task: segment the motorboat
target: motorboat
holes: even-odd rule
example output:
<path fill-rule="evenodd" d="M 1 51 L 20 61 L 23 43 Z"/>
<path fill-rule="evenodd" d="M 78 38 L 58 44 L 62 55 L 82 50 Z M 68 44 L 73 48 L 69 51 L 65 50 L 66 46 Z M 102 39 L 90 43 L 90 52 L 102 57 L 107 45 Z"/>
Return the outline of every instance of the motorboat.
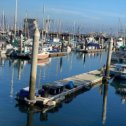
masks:
<path fill-rule="evenodd" d="M 110 75 L 111 75 L 117 78 L 122 79 L 126 79 L 126 64 L 114 64 L 110 69 Z"/>
<path fill-rule="evenodd" d="M 43 51 L 41 53 L 40 51 L 37 55 L 38 60 L 40 60 L 45 59 L 49 57 L 49 52 Z"/>
<path fill-rule="evenodd" d="M 119 47 L 124 46 L 124 42 L 122 37 L 119 37 L 116 43 L 116 48 L 121 48 Z"/>

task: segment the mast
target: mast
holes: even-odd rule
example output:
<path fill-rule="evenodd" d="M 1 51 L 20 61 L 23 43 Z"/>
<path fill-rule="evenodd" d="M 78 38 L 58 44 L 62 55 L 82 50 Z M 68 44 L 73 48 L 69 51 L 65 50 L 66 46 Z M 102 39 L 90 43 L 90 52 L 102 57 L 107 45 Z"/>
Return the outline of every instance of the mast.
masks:
<path fill-rule="evenodd" d="M 42 17 L 43 23 L 43 31 L 45 28 L 45 18 L 44 20 L 45 16 L 45 6 L 43 4 L 43 19 Z"/>
<path fill-rule="evenodd" d="M 28 25 L 27 18 L 28 20 L 27 10 L 26 10 L 25 23 L 25 37 L 28 38 Z"/>
<path fill-rule="evenodd" d="M 43 25 L 42 28 L 43 26 L 42 31 L 42 45 L 43 47 L 43 43 L 45 40 L 44 32 L 45 30 L 45 18 L 44 20 L 45 16 L 45 6 L 43 4 L 43 12 L 42 25 Z"/>
<path fill-rule="evenodd" d="M 3 13 L 2 22 L 2 32 L 4 33 L 5 26 L 3 25 L 5 25 L 4 22 L 5 22 L 4 19 L 4 11 L 3 9 Z"/>
<path fill-rule="evenodd" d="M 15 11 L 15 19 L 14 30 L 14 34 L 16 37 L 16 32 L 17 20 L 17 1 L 19 0 L 16 0 L 16 4 Z"/>

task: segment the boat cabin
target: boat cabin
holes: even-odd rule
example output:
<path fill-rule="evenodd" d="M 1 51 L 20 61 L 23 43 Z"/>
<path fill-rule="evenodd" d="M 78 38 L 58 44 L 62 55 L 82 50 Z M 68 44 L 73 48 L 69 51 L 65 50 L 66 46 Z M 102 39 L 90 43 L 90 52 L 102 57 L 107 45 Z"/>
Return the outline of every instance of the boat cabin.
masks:
<path fill-rule="evenodd" d="M 126 64 L 115 64 L 115 70 L 118 71 L 125 73 L 126 73 Z"/>

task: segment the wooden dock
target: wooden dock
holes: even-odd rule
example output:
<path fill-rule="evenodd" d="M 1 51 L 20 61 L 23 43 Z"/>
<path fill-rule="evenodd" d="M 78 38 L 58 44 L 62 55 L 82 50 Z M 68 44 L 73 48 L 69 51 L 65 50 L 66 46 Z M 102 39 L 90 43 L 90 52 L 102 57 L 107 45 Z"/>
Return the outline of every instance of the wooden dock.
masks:
<path fill-rule="evenodd" d="M 77 49 L 77 52 L 90 53 L 102 52 L 106 50 L 104 49 L 91 49 L 87 50 L 83 49 L 79 49 L 78 51 Z"/>
<path fill-rule="evenodd" d="M 50 52 L 49 57 L 54 57 L 63 56 L 67 55 L 67 52 L 53 52 L 55 53 L 51 53 Z"/>
<path fill-rule="evenodd" d="M 56 104 L 61 102 L 62 101 L 68 96 L 72 94 L 77 92 L 78 91 L 84 89 L 82 88 L 87 88 L 91 87 L 96 84 L 101 83 L 102 81 L 101 71 L 97 70 L 92 71 L 87 73 L 84 73 L 79 75 L 73 76 L 62 80 L 56 81 L 52 83 L 51 83 L 48 85 L 61 84 L 65 85 L 67 82 L 72 81 L 74 82 L 75 87 L 71 89 L 65 89 L 62 93 L 55 95 L 50 95 L 46 97 L 38 96 L 36 97 L 34 101 L 33 101 L 26 99 L 24 100 L 29 104 L 33 102 L 34 103 L 42 103 L 43 105 L 50 106 L 55 106 Z"/>

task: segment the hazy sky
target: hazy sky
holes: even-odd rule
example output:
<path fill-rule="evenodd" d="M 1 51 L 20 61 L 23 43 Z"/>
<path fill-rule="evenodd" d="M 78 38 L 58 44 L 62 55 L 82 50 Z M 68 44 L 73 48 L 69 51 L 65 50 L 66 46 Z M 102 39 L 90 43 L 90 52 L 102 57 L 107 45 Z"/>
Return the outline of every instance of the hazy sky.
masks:
<path fill-rule="evenodd" d="M 92 27 L 96 25 L 103 26 L 111 25 L 113 26 L 118 25 L 119 22 L 124 25 L 125 25 L 126 19 L 126 0 L 18 0 L 18 22 L 22 23 L 21 22 L 23 21 L 23 17 L 25 17 L 27 10 L 28 16 L 28 17 L 39 18 L 37 19 L 42 19 L 43 15 L 43 4 L 45 7 L 45 16 L 50 18 L 53 19 L 60 20 L 63 22 L 68 22 L 68 24 L 71 23 L 76 22 L 91 25 Z M 14 18 L 15 4 L 15 0 L 0 0 L 0 13 L 2 16 L 2 10 L 6 11 L 5 12 L 5 15 L 9 18 L 6 18 L 12 22 L 13 22 Z"/>

